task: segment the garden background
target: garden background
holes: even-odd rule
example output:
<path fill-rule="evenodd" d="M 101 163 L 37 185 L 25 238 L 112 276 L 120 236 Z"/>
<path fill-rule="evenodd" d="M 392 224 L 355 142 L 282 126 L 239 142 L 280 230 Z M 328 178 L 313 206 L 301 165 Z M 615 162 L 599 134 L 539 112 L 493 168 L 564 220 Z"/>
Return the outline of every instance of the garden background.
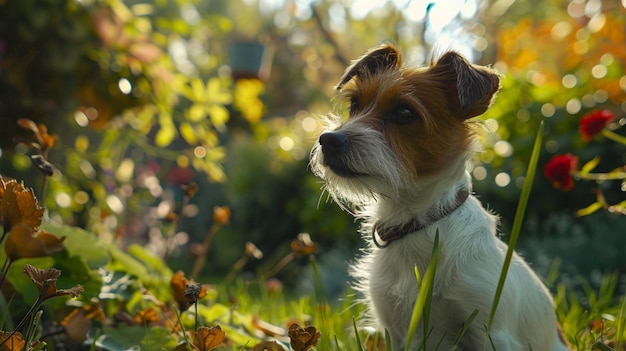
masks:
<path fill-rule="evenodd" d="M 433 54 L 453 47 L 478 64 L 493 65 L 502 75 L 502 87 L 492 108 L 480 118 L 484 150 L 476 157 L 473 188 L 485 205 L 502 216 L 501 237 L 507 242 L 539 123 L 545 122 L 542 152 L 518 247 L 555 292 L 560 289 L 583 309 L 594 310 L 592 292 L 601 289 L 613 304 L 626 292 L 625 146 L 623 140 L 626 118 L 626 1 L 610 0 L 384 1 L 200 0 L 10 0 L 0 2 L 0 162 L 4 195 L 11 189 L 27 192 L 9 179 L 13 178 L 30 188 L 45 211 L 42 227 L 37 221 L 26 235 L 34 236 L 44 230 L 65 239 L 34 254 L 25 249 L 0 253 L 6 278 L 2 286 L 0 329 L 12 332 L 40 293 L 23 272 L 24 265 L 59 268 L 64 288 L 81 284 L 85 290 L 77 300 L 49 302 L 33 336 L 54 349 L 71 343 L 42 336 L 67 334 L 67 318 L 74 309 L 98 305 L 102 315 L 88 318 L 87 344 L 106 334 L 113 343 L 100 348 L 125 349 L 118 313 L 127 316 L 129 328 L 153 323 L 165 329 L 166 305 L 176 298 L 169 289 L 175 271 L 209 286 L 210 311 L 201 315 L 208 326 L 219 320 L 214 307 L 238 305 L 250 326 L 255 316 L 281 326 L 291 317 L 304 326 L 302 298 L 338 308 L 347 293 L 347 266 L 362 244 L 353 218 L 332 203 L 308 168 L 308 154 L 319 133 L 323 113 L 346 110 L 334 97 L 333 87 L 350 61 L 381 42 L 396 42 L 403 50 L 406 64 L 427 65 Z M 552 156 L 569 153 L 579 160 L 572 170 L 575 182 L 571 189 L 558 189 L 542 173 Z M 603 133 L 587 138 L 579 132 L 581 117 L 604 109 L 611 112 Z M 283 316 L 263 317 L 274 293 L 301 304 L 297 308 L 285 303 Z M 7 195 L 3 196 L 3 238 L 11 239 Z M 250 331 L 236 341 L 231 330 L 229 344 L 242 348 L 247 337 L 262 338 Z M 149 307 L 160 311 L 160 317 L 149 321 L 144 315 Z M 617 180 L 588 180 L 598 173 Z M 359 308 L 354 307 L 345 319 L 358 318 Z M 84 339 L 78 338 L 66 349 L 79 348 Z M 147 290 L 155 301 L 146 301 Z"/>

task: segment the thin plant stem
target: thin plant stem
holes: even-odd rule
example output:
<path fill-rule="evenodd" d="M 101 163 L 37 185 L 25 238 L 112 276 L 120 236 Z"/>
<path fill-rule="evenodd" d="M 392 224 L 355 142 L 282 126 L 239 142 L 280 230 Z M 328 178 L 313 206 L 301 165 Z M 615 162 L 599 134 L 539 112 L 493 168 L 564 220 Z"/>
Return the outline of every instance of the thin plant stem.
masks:
<path fill-rule="evenodd" d="M 40 195 L 43 203 L 45 204 L 45 199 L 48 186 L 48 180 L 49 176 L 45 175 L 43 175 L 43 179 L 42 182 Z"/>
<path fill-rule="evenodd" d="M 195 325 L 194 332 L 196 332 L 197 334 L 199 321 L 198 312 L 198 304 L 197 300 L 194 304 L 195 314 Z"/>
<path fill-rule="evenodd" d="M 619 180 L 626 179 L 626 172 L 621 172 L 599 173 L 587 173 L 583 175 L 581 172 L 576 171 L 572 173 L 574 177 L 587 180 L 604 181 L 615 180 Z"/>
<path fill-rule="evenodd" d="M 191 277 L 195 280 L 201 271 L 203 266 L 206 261 L 206 255 L 213 239 L 219 227 L 219 224 L 213 224 L 209 231 L 208 231 L 206 236 L 201 246 L 200 254 L 195 259 L 191 274 Z"/>
<path fill-rule="evenodd" d="M 263 275 L 263 277 L 262 281 L 266 280 L 265 279 L 273 276 L 285 267 L 289 262 L 295 258 L 295 254 L 296 253 L 292 252 L 287 255 L 280 260 L 271 270 Z"/>
<path fill-rule="evenodd" d="M 182 336 L 187 347 L 187 350 L 192 351 L 193 349 L 191 345 L 191 341 L 189 339 L 187 335 L 187 333 L 181 319 L 181 315 L 183 312 L 175 308 L 174 311 L 176 315 L 177 319 L 177 323 L 180 327 L 182 332 Z"/>
<path fill-rule="evenodd" d="M 8 257 L 5 261 L 5 262 L 3 265 L 2 270 L 0 273 L 0 288 L 3 286 L 6 276 L 7 275 L 9 270 L 12 263 L 12 262 Z"/>
<path fill-rule="evenodd" d="M 10 231 L 6 229 L 8 228 L 3 228 L 3 232 L 1 237 L 0 235 L 0 242 L 1 244 L 8 233 Z"/>
<path fill-rule="evenodd" d="M 25 341 L 26 341 L 26 345 L 31 345 L 35 338 L 36 329 L 40 319 L 43 314 L 43 310 L 38 310 L 37 312 L 33 313 L 31 319 L 30 326 L 27 331 Z"/>
<path fill-rule="evenodd" d="M 2 346 L 18 332 L 26 323 L 26 322 L 30 320 L 30 316 L 36 311 L 38 310 L 40 306 L 43 301 L 40 296 L 37 300 L 30 308 L 12 332 L 1 342 L 0 343 L 0 347 Z"/>
<path fill-rule="evenodd" d="M 601 132 L 602 135 L 606 138 L 619 143 L 626 146 L 626 137 L 625 137 L 607 129 L 608 128 L 604 128 Z"/>
<path fill-rule="evenodd" d="M 227 285 L 231 282 L 249 260 L 250 256 L 246 254 L 245 254 L 237 260 L 233 265 L 231 269 L 224 280 L 223 283 Z"/>

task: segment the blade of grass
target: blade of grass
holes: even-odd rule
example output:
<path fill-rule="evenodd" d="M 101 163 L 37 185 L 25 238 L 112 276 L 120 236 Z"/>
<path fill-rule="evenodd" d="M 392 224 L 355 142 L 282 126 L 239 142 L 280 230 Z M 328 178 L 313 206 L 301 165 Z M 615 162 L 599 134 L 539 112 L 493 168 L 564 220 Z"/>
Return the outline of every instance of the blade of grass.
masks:
<path fill-rule="evenodd" d="M 365 350 L 362 343 L 361 342 L 356 323 L 356 319 L 352 318 L 353 326 L 357 343 L 358 345 L 358 350 L 361 351 L 365 351 Z"/>
<path fill-rule="evenodd" d="M 417 328 L 420 319 L 424 314 L 423 324 L 424 334 L 424 343 L 426 343 L 428 327 L 428 319 L 433 289 L 435 272 L 439 255 L 439 230 L 437 229 L 434 241 L 432 256 L 424 276 L 420 280 L 419 270 L 415 267 L 416 280 L 421 281 L 419 285 L 419 290 L 410 320 L 405 350 L 409 350 L 412 342 L 414 333 Z"/>
<path fill-rule="evenodd" d="M 391 338 L 388 330 L 385 327 L 385 341 L 386 351 L 392 351 L 391 344 Z"/>
<path fill-rule="evenodd" d="M 616 337 L 615 344 L 617 350 L 622 350 L 623 345 L 626 340 L 626 297 L 622 297 L 622 302 L 620 310 L 617 317 L 616 327 Z"/>
<path fill-rule="evenodd" d="M 310 262 L 311 269 L 312 267 L 313 276 L 316 305 L 318 307 L 321 330 L 331 330 L 332 321 L 328 314 L 328 305 L 325 296 L 321 275 L 314 256 L 310 254 L 309 258 Z M 331 346 L 331 342 L 330 338 L 323 337 L 320 341 L 324 347 L 329 349 Z"/>
<path fill-rule="evenodd" d="M 458 344 L 467 331 L 477 315 L 478 315 L 479 311 L 480 310 L 476 309 L 473 312 L 463 324 L 461 329 L 458 333 L 455 339 L 455 341 L 452 350 L 456 350 L 458 348 Z"/>
<path fill-rule="evenodd" d="M 542 145 L 543 133 L 543 120 L 539 126 L 533 148 L 525 179 L 516 211 L 510 237 L 508 244 L 508 248 L 502 269 L 491 310 L 487 330 L 489 334 L 492 324 L 502 292 L 506 278 L 520 231 L 532 186 Z"/>
<path fill-rule="evenodd" d="M 334 337 L 334 339 L 336 347 L 337 350 L 341 350 L 340 344 L 338 340 L 337 334 L 335 332 Z"/>
<path fill-rule="evenodd" d="M 617 350 L 610 347 L 602 342 L 597 342 L 592 346 L 594 350 L 595 349 L 602 351 L 614 351 Z"/>

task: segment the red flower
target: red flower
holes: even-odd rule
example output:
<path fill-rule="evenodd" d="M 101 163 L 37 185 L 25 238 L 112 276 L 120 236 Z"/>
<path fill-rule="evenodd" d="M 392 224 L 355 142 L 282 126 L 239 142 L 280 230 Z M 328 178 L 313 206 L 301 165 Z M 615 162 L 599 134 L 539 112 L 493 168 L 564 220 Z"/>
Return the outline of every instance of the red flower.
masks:
<path fill-rule="evenodd" d="M 580 128 L 579 128 L 583 141 L 589 141 L 594 136 L 602 131 L 614 118 L 614 114 L 609 110 L 597 110 L 583 116 L 580 121 Z"/>
<path fill-rule="evenodd" d="M 563 155 L 556 155 L 544 166 L 544 176 L 553 183 L 553 186 L 564 191 L 568 191 L 573 187 L 574 183 L 572 177 L 572 173 L 577 170 L 578 162 L 578 157 L 568 153 Z"/>

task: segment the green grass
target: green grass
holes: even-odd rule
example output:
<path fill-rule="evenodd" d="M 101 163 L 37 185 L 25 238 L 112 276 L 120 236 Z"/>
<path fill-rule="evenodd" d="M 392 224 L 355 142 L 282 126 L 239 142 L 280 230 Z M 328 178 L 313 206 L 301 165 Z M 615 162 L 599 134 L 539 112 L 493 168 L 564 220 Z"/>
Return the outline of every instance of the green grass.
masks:
<path fill-rule="evenodd" d="M 24 339 L 28 341 L 40 340 L 48 342 L 48 349 L 54 350 L 53 339 L 43 335 L 42 321 L 61 321 L 73 311 L 88 308 L 96 299 L 107 321 L 82 321 L 92 325 L 86 344 L 90 350 L 103 349 L 114 351 L 138 347 L 144 350 L 170 350 L 182 342 L 189 345 L 194 337 L 183 332 L 173 332 L 170 322 L 176 321 L 182 330 L 193 331 L 198 327 L 219 325 L 226 334 L 228 343 L 218 350 L 249 350 L 270 338 L 287 347 L 290 341 L 286 331 L 292 323 L 314 327 L 322 334 L 312 349 L 323 351 L 392 351 L 387 331 L 377 332 L 361 327 L 365 308 L 349 290 L 343 298 L 330 302 L 325 295 L 321 275 L 314 256 L 309 255 L 313 293 L 301 297 L 287 296 L 280 290 L 269 290 L 264 279 L 246 281 L 239 279 L 210 288 L 208 295 L 192 308 L 179 314 L 172 300 L 171 278 L 174 274 L 161 258 L 156 257 L 141 246 L 131 246 L 126 253 L 113 244 L 100 242 L 93 234 L 68 226 L 56 226 L 48 223 L 43 226 L 56 234 L 67 237 L 65 250 L 52 256 L 27 261 L 43 268 L 53 266 L 63 271 L 58 288 L 66 288 L 78 283 L 85 284 L 85 292 L 76 300 L 47 301 L 43 310 L 30 317 L 28 326 L 22 329 Z M 617 296 L 618 274 L 606 274 L 597 290 L 585 281 L 583 295 L 568 291 L 561 284 L 554 289 L 555 311 L 565 337 L 574 350 L 626 350 L 626 298 Z M 432 327 L 429 323 L 430 305 L 439 252 L 438 232 L 432 250 L 432 259 L 425 272 L 414 271 L 420 290 L 413 309 L 405 349 L 411 346 L 419 324 L 424 325 L 422 339 L 426 340 Z M 509 247 L 491 309 L 489 324 L 484 332 L 489 333 L 521 226 L 537 165 L 543 130 L 539 128 L 508 243 Z M 9 310 L 26 311 L 38 295 L 37 289 L 22 273 L 22 260 L 8 271 L 7 279 L 20 294 L 6 301 L 0 293 L 0 330 L 11 332 L 21 316 L 10 316 Z M 137 315 L 150 309 L 157 310 L 158 319 L 150 324 L 144 321 L 133 323 Z M 478 313 L 474 311 L 456 333 L 456 340 L 460 341 Z M 549 287 L 558 277 L 558 263 L 548 277 Z M 112 322 L 118 314 L 127 316 L 124 323 Z M 0 263 L 5 261 L 4 250 L 0 250 Z M 32 350 L 42 349 L 46 345 L 41 343 Z M 296 256 L 290 252 L 289 260 Z M 94 340 L 100 343 L 96 349 Z"/>

